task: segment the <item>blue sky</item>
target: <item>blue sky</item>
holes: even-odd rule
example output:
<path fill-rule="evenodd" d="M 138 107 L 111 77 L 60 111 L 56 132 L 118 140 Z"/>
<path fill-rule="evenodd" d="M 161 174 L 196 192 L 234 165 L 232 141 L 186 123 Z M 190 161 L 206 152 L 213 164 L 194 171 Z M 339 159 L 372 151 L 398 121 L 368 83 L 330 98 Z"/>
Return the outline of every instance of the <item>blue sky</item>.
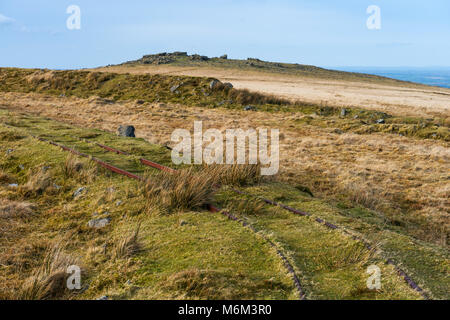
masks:
<path fill-rule="evenodd" d="M 113 64 L 138 58 L 145 54 L 169 51 L 184 51 L 212 56 L 227 54 L 232 58 L 256 57 L 265 60 L 301 63 L 322 66 L 450 66 L 450 0 L 341 0 L 244 0 L 174 1 L 132 0 L 125 1 L 103 0 L 0 0 L 0 66 L 62 68 L 79 68 Z M 66 26 L 67 15 L 66 10 L 69 5 L 78 5 L 81 10 L 81 30 L 68 30 Z M 366 10 L 369 5 L 378 5 L 381 9 L 381 30 L 369 30 L 366 26 L 367 15 Z"/>

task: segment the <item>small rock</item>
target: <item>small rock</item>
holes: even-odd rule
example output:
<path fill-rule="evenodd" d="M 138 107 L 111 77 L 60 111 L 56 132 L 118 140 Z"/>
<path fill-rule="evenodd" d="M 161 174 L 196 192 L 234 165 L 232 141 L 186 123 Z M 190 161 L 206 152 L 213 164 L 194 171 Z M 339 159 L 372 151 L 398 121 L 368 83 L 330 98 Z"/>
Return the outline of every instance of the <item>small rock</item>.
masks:
<path fill-rule="evenodd" d="M 73 197 L 76 198 L 80 196 L 86 189 L 86 187 L 82 187 L 78 188 L 73 194 Z"/>
<path fill-rule="evenodd" d="M 360 116 L 356 115 L 355 114 L 354 119 L 358 119 L 359 117 Z"/>
<path fill-rule="evenodd" d="M 375 122 L 378 124 L 385 124 L 385 120 L 384 119 L 380 119 Z"/>
<path fill-rule="evenodd" d="M 99 301 L 109 300 L 109 297 L 107 296 L 102 296 L 102 297 L 95 299 Z"/>
<path fill-rule="evenodd" d="M 344 108 L 342 109 L 341 110 L 341 116 L 344 117 L 347 115 L 348 111 Z"/>
<path fill-rule="evenodd" d="M 181 226 L 187 225 L 187 222 L 183 220 L 181 220 L 179 224 Z"/>
<path fill-rule="evenodd" d="M 118 134 L 119 136 L 128 137 L 135 137 L 135 129 L 133 126 L 125 125 L 121 125 L 118 129 Z"/>
<path fill-rule="evenodd" d="M 54 184 L 53 183 L 53 187 L 57 190 L 60 190 L 62 187 L 58 185 Z"/>
<path fill-rule="evenodd" d="M 112 220 L 109 218 L 104 218 L 102 219 L 93 219 L 88 222 L 88 226 L 91 228 L 95 228 L 98 229 L 106 227 L 110 222 Z"/>
<path fill-rule="evenodd" d="M 244 109 L 244 111 L 255 111 L 258 109 L 254 106 L 252 106 L 248 105 L 250 106 L 245 106 Z"/>
<path fill-rule="evenodd" d="M 19 167 L 20 170 L 24 170 L 25 169 L 24 165 L 20 164 Z"/>
<path fill-rule="evenodd" d="M 6 154 L 10 154 L 10 153 L 14 152 L 14 149 L 8 149 L 6 152 Z"/>
<path fill-rule="evenodd" d="M 60 97 L 66 97 L 66 95 L 64 94 L 60 94 L 59 98 Z"/>
<path fill-rule="evenodd" d="M 18 184 L 14 184 L 16 183 L 12 184 L 9 184 L 8 187 L 13 188 L 17 188 L 18 186 Z"/>
<path fill-rule="evenodd" d="M 172 93 L 176 93 L 177 91 L 180 87 L 180 85 L 175 85 L 171 87 L 170 90 Z"/>
<path fill-rule="evenodd" d="M 212 80 L 209 85 L 210 89 L 212 90 L 221 82 L 219 81 L 215 79 L 216 80 Z"/>
<path fill-rule="evenodd" d="M 137 99 L 136 104 L 141 105 L 145 103 L 145 101 L 143 100 L 138 100 Z"/>
<path fill-rule="evenodd" d="M 121 199 L 120 201 L 119 199 L 116 203 L 116 206 L 120 206 L 122 203 Z"/>

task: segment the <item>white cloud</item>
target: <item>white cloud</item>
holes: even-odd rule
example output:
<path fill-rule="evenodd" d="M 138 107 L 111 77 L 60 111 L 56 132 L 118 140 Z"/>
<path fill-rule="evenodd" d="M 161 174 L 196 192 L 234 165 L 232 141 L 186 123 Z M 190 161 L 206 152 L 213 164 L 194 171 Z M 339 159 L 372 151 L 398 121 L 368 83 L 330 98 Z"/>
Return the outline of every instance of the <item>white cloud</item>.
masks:
<path fill-rule="evenodd" d="M 3 14 L 0 13 L 0 25 L 10 24 L 11 23 L 15 21 L 14 19 L 3 15 Z"/>

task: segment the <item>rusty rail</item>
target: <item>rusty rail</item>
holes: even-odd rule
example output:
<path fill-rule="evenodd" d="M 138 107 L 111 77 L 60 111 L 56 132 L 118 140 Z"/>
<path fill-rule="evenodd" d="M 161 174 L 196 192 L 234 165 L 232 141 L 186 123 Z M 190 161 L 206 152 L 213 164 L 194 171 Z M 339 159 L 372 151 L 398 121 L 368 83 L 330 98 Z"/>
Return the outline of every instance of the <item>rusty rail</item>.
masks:
<path fill-rule="evenodd" d="M 390 259 L 386 259 L 386 263 L 393 266 L 396 271 L 405 281 L 411 288 L 421 294 L 424 299 L 429 299 L 428 294 L 403 270 L 399 267 Z M 367 249 L 371 250 L 373 249 L 372 245 L 362 238 L 352 234 L 336 225 L 319 218 L 314 218 L 314 221 L 321 224 L 330 229 L 335 230 L 339 229 L 350 236 L 355 240 L 364 244 Z M 268 204 L 281 207 L 281 208 L 297 215 L 311 217 L 310 213 L 299 210 L 278 202 L 268 199 L 262 197 L 258 197 L 259 199 Z M 144 165 L 145 165 L 164 171 L 173 173 L 177 170 L 143 158 L 139 161 Z M 130 155 L 127 153 L 95 142 L 91 142 L 104 149 L 119 154 Z M 245 221 L 241 220 L 229 213 L 225 213 L 229 218 L 236 221 L 240 222 L 245 226 L 249 226 Z M 286 264 L 285 265 L 287 269 L 291 269 L 294 274 L 293 269 L 285 257 L 281 255 L 281 257 Z M 237 189 L 232 189 L 235 193 L 254 197 L 254 196 Z M 303 291 L 301 289 L 300 283 L 297 278 L 295 281 L 301 296 Z M 280 256 L 280 253 L 276 246 L 268 239 L 264 239 L 267 241 L 276 249 Z M 212 205 L 210 208 L 214 208 Z"/>
<path fill-rule="evenodd" d="M 287 258 L 270 239 L 258 233 L 256 229 L 251 225 L 243 220 L 238 218 L 229 212 L 219 209 L 211 204 L 207 204 L 207 209 L 213 213 L 220 213 L 229 219 L 237 222 L 259 235 L 272 247 L 276 250 L 277 254 L 282 260 L 284 265 L 288 272 L 292 277 L 295 287 L 299 295 L 300 300 L 306 300 L 306 295 L 301 286 L 299 278 L 297 276 L 293 267 Z M 114 166 L 102 161 L 102 160 L 95 158 L 71 148 L 37 136 L 32 136 L 40 141 L 45 142 L 58 147 L 63 150 L 82 157 L 89 158 L 101 166 L 111 171 L 128 177 L 142 182 L 144 179 L 127 171 Z M 158 169 L 170 172 L 175 172 L 175 170 L 145 159 L 141 159 L 141 163 Z M 128 153 L 106 146 L 95 143 L 104 149 L 118 154 L 129 155 Z"/>

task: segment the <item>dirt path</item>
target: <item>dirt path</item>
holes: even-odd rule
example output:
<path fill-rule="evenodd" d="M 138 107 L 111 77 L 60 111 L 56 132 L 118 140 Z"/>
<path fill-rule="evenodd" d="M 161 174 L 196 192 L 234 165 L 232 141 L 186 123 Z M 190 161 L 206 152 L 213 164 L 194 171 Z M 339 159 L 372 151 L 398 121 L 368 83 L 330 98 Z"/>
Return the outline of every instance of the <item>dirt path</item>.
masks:
<path fill-rule="evenodd" d="M 217 78 L 225 82 L 231 82 L 236 88 L 247 89 L 263 93 L 272 94 L 289 99 L 347 107 L 351 106 L 377 110 L 393 114 L 426 117 L 450 117 L 450 89 L 407 84 L 388 85 L 366 81 L 360 82 L 345 80 L 325 79 L 266 73 L 253 71 L 245 71 L 234 69 L 224 69 L 200 67 L 148 66 L 137 66 L 135 67 L 111 67 L 99 69 L 103 71 L 116 72 L 163 74 L 210 77 Z"/>

